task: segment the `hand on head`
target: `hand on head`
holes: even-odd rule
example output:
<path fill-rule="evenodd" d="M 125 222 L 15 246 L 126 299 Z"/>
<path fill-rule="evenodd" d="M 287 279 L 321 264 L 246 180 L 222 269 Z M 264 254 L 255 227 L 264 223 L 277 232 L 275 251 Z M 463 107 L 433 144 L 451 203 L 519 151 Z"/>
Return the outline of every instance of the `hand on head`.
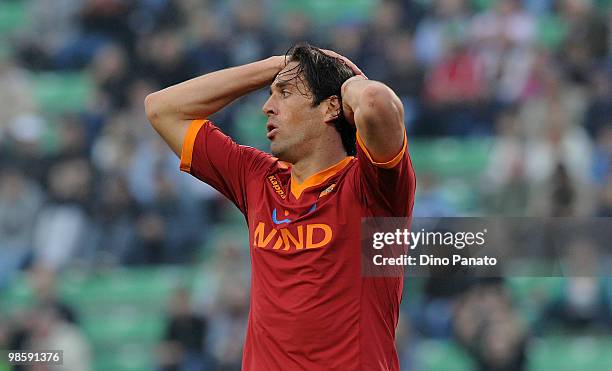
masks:
<path fill-rule="evenodd" d="M 367 79 L 367 78 L 363 72 L 351 61 L 346 57 L 339 54 L 331 50 L 325 49 L 321 49 L 321 51 L 325 54 L 334 58 L 337 58 L 344 62 L 357 76 L 361 76 Z"/>

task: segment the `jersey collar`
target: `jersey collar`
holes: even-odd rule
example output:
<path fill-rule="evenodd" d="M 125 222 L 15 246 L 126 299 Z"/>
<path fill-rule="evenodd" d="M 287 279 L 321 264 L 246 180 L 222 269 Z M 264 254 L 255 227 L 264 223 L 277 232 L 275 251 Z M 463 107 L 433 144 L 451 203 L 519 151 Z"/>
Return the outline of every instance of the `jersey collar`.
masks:
<path fill-rule="evenodd" d="M 354 157 L 350 156 L 344 157 L 344 159 L 332 166 L 314 174 L 307 178 L 304 182 L 300 183 L 297 182 L 292 173 L 291 176 L 290 191 L 295 198 L 299 199 L 304 190 L 311 187 L 316 186 L 321 184 L 344 168 Z"/>

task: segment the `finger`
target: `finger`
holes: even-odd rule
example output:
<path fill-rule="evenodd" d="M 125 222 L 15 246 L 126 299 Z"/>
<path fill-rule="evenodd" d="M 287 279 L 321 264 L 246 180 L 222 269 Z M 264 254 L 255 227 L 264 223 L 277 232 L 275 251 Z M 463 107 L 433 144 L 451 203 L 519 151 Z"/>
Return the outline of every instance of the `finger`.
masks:
<path fill-rule="evenodd" d="M 346 57 L 339 54 L 331 50 L 323 49 L 321 49 L 321 51 L 330 56 L 341 60 L 357 75 L 361 75 L 367 78 L 365 75 L 356 64 Z"/>

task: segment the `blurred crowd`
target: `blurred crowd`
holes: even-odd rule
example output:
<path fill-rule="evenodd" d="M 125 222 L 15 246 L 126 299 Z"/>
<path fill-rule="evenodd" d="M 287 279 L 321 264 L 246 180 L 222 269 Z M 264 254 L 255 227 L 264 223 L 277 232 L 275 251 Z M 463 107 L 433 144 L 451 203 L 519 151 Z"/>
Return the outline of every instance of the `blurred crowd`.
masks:
<path fill-rule="evenodd" d="M 285 53 L 295 42 L 304 41 L 337 51 L 354 61 L 370 78 L 383 81 L 395 90 L 405 105 L 405 124 L 410 138 L 482 138 L 493 142 L 487 165 L 473 192 L 479 195 L 476 211 L 480 214 L 547 216 L 612 216 L 612 9 L 609 0 L 376 0 L 355 2 L 362 11 L 351 11 L 351 2 L 336 1 L 326 17 L 314 18 L 311 4 L 284 0 L 232 1 L 210 0 L 53 0 L 4 0 L 27 5 L 28 25 L 0 38 L 0 202 L 0 291 L 19 269 L 59 271 L 72 266 L 91 268 L 124 265 L 181 264 L 193 262 L 203 249 L 213 250 L 213 259 L 228 259 L 221 254 L 249 255 L 246 245 L 233 249 L 211 246 L 211 229 L 225 223 L 232 207 L 210 188 L 179 172 L 177 159 L 149 126 L 142 105 L 146 94 L 211 71 Z M 189 297 L 179 292 L 174 300 L 164 353 L 164 370 L 179 369 L 180 359 L 214 359 L 228 369 L 239 366 L 240 346 L 235 340 L 242 337 L 248 305 L 248 271 L 245 279 L 221 291 L 219 302 L 207 304 L 206 319 L 188 317 Z M 42 73 L 64 74 L 82 72 L 94 84 L 84 106 L 77 111 L 47 112 L 39 107 L 32 77 Z M 251 94 L 212 118 L 224 131 L 243 143 L 267 149 L 260 108 L 267 93 L 263 91 Z M 442 207 L 448 185 L 423 168 L 419 182 L 428 193 L 417 192 L 415 214 L 428 215 L 427 205 L 439 205 L 438 215 L 462 215 L 462 210 Z M 504 357 L 508 347 L 524 347 L 525 331 L 517 330 L 502 343 L 490 340 L 509 329 L 495 327 L 485 333 L 486 357 Z M 514 318 L 510 301 L 498 287 L 484 289 L 483 296 L 499 297 L 490 314 Z M 470 317 L 479 310 L 471 298 L 481 295 L 464 289 L 458 316 Z M 469 343 L 475 329 L 458 327 L 443 334 L 457 333 L 461 343 Z M 192 339 L 191 327 L 218 334 L 214 340 Z M 510 366 L 495 368 L 519 370 L 521 357 L 508 357 Z M 192 354 L 191 349 L 203 349 L 205 344 L 214 344 L 214 351 Z M 435 313 L 449 313 L 456 303 L 453 299 Z M 211 280 L 228 272 L 204 273 Z M 234 269 L 249 269 L 247 263 Z M 51 309 L 47 318 L 57 318 Z M 428 199 L 420 206 L 419 196 Z"/>

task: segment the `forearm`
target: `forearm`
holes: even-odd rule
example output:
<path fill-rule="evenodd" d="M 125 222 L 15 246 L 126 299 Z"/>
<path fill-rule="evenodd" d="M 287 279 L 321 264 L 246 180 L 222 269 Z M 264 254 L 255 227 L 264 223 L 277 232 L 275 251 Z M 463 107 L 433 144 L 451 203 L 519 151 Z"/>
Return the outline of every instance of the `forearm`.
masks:
<path fill-rule="evenodd" d="M 403 107 L 400 100 L 390 88 L 380 82 L 369 80 L 363 77 L 355 76 L 344 83 L 341 91 L 344 114 L 356 127 L 360 137 L 365 143 L 375 160 L 382 162 L 394 157 L 400 150 L 403 144 L 404 135 L 403 116 Z"/>
<path fill-rule="evenodd" d="M 271 83 L 276 75 L 284 67 L 284 57 L 276 56 L 259 61 L 244 65 L 216 71 L 161 90 L 148 96 L 145 102 L 148 115 L 152 119 L 157 116 L 169 115 L 178 120 L 188 120 L 207 117 L 218 111 L 236 99 L 248 93 L 263 87 Z"/>

